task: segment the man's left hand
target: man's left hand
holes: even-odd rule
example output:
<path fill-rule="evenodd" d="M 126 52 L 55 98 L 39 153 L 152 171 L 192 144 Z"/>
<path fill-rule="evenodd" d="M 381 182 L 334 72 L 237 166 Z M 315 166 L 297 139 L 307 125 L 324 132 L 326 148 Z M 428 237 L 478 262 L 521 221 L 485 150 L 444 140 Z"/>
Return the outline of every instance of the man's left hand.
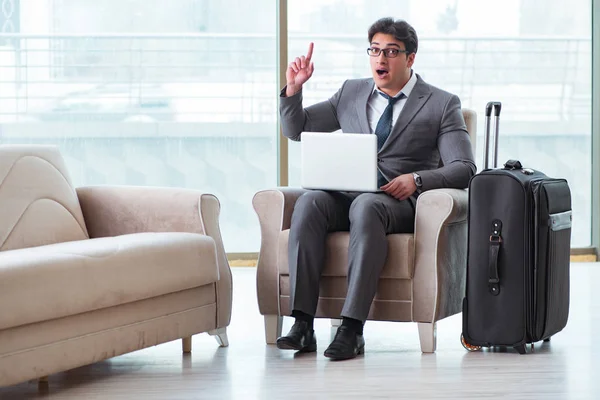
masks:
<path fill-rule="evenodd" d="M 417 188 L 412 174 L 404 174 L 397 177 L 385 185 L 381 187 L 382 190 L 391 196 L 399 200 L 404 200 L 411 196 L 415 192 Z"/>

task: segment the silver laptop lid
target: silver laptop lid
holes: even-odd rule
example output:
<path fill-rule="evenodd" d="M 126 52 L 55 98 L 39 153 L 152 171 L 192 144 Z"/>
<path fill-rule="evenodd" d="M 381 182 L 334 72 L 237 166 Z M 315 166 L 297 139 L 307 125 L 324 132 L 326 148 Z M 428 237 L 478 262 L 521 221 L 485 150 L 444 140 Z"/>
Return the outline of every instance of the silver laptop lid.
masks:
<path fill-rule="evenodd" d="M 377 183 L 377 137 L 372 134 L 348 133 L 303 132 L 301 136 L 301 187 L 308 189 L 372 192 L 379 191 Z"/>

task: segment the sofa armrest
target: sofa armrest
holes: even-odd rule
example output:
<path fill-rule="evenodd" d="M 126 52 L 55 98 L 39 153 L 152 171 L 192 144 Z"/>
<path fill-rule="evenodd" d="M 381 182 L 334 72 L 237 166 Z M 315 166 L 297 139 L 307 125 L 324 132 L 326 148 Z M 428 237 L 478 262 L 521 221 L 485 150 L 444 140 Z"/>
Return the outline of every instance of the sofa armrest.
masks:
<path fill-rule="evenodd" d="M 211 236 L 216 245 L 219 274 L 219 281 L 217 285 L 217 305 L 218 309 L 217 328 L 226 327 L 230 323 L 232 299 L 232 278 L 221 235 L 219 224 L 220 205 L 218 199 L 213 195 L 194 190 L 175 188 L 120 186 L 92 186 L 77 188 L 77 193 L 90 238 L 104 237 L 145 232 L 189 232 Z"/>
<path fill-rule="evenodd" d="M 254 195 L 252 202 L 258 217 L 261 231 L 261 244 L 257 268 L 257 294 L 260 314 L 265 315 L 279 315 L 278 241 L 280 232 L 290 228 L 292 213 L 297 200 L 306 190 L 302 189 L 285 187 L 261 191 Z"/>
<path fill-rule="evenodd" d="M 413 283 L 413 320 L 417 322 L 433 322 L 460 312 L 465 289 L 465 284 L 467 253 L 467 228 L 468 194 L 467 190 L 453 189 L 436 189 L 425 192 L 419 196 L 416 207 L 415 228 L 415 263 Z"/>

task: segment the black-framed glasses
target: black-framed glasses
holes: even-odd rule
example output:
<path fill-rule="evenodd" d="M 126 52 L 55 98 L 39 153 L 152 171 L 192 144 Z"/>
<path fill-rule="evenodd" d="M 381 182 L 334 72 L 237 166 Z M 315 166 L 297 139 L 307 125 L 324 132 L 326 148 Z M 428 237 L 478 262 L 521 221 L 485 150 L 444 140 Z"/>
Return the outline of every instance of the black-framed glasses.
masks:
<path fill-rule="evenodd" d="M 406 50 L 402 50 L 394 48 L 388 48 L 382 49 L 375 47 L 371 47 L 367 49 L 367 54 L 372 57 L 378 57 L 383 51 L 383 53 L 386 58 L 393 58 L 397 57 L 399 53 L 404 53 L 409 54 L 410 52 Z"/>

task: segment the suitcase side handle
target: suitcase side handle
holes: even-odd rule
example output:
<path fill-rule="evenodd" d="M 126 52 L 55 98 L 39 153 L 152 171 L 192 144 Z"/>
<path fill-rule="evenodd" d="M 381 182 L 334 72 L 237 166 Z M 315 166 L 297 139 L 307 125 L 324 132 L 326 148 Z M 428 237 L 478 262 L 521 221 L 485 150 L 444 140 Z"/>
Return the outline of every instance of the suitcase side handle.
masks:
<path fill-rule="evenodd" d="M 499 122 L 501 109 L 501 102 L 497 101 L 487 102 L 486 108 L 485 119 L 484 151 L 484 169 L 488 169 L 489 167 L 490 138 L 491 128 L 491 120 L 492 108 L 494 111 L 495 126 L 494 137 L 494 149 L 492 162 L 493 168 L 497 168 L 498 152 Z"/>
<path fill-rule="evenodd" d="M 491 232 L 489 241 L 490 243 L 488 260 L 489 260 L 488 272 L 489 276 L 488 283 L 488 290 L 493 296 L 497 296 L 500 292 L 500 282 L 498 270 L 498 261 L 499 253 L 502 242 L 501 229 L 502 231 L 502 223 L 499 219 L 492 222 Z"/>

